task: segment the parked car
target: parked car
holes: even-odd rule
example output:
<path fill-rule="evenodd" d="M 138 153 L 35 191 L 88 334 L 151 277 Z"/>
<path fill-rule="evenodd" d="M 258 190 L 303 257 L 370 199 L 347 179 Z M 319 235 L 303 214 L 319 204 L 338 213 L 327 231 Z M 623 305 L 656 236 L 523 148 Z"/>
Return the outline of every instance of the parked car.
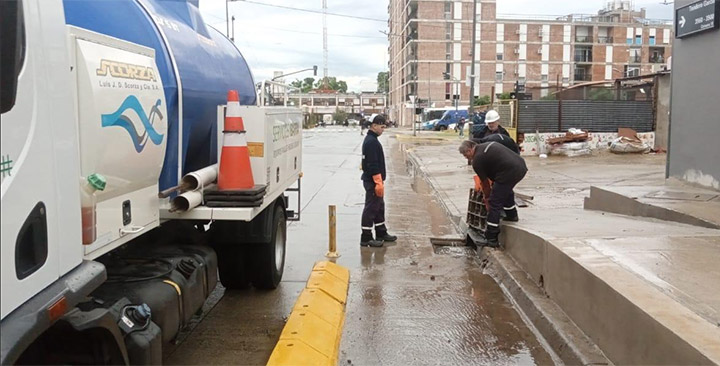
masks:
<path fill-rule="evenodd" d="M 445 112 L 442 117 L 435 125 L 433 130 L 439 131 L 443 131 L 449 129 L 451 124 L 457 124 L 460 120 L 462 118 L 468 119 L 468 113 L 467 109 L 460 109 L 456 110 L 450 110 Z"/>
<path fill-rule="evenodd" d="M 423 130 L 434 130 L 436 124 L 439 120 L 440 119 L 436 119 L 428 121 L 422 123 L 421 128 Z"/>

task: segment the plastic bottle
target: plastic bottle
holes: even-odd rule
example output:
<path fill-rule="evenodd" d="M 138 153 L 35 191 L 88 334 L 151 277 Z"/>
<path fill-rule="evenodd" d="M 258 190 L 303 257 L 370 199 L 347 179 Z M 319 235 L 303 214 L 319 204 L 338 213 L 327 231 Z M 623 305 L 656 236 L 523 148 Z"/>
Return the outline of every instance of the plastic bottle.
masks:
<path fill-rule="evenodd" d="M 96 222 L 96 211 L 97 199 L 96 192 L 104 190 L 106 186 L 106 180 L 104 176 L 95 173 L 88 176 L 86 180 L 81 183 L 81 209 L 82 231 L 82 241 L 83 245 L 89 245 L 95 242 L 97 237 Z"/>

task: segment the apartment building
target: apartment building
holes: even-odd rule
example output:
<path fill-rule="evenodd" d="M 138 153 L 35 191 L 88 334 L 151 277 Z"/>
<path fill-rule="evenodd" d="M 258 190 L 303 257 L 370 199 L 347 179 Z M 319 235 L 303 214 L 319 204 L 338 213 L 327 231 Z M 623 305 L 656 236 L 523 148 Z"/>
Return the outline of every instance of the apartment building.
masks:
<path fill-rule="evenodd" d="M 603 9 L 592 15 L 573 14 L 559 17 L 537 16 L 497 16 L 496 11 L 496 0 L 477 0 L 476 8 L 475 97 L 527 89 L 539 90 L 538 98 L 544 96 L 562 86 L 566 87 L 578 83 L 612 81 L 618 78 L 652 73 L 663 69 L 670 55 L 673 35 L 672 22 L 646 19 L 644 9 L 635 10 L 631 1 L 612 1 Z M 462 105 L 468 105 L 470 98 L 469 76 L 471 71 L 473 0 L 391 0 L 388 8 L 390 32 L 389 37 L 389 111 L 391 118 L 409 126 L 415 114 L 410 96 L 417 96 L 416 106 L 453 106 L 456 100 Z"/>

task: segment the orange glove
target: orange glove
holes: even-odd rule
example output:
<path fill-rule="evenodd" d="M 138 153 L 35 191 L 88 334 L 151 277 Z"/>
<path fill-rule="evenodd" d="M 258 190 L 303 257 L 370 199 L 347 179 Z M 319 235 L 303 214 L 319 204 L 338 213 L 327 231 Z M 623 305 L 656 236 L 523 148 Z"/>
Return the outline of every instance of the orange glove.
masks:
<path fill-rule="evenodd" d="M 375 192 L 376 196 L 380 197 L 384 197 L 384 185 L 381 174 L 377 174 L 373 176 L 373 180 L 375 183 Z"/>
<path fill-rule="evenodd" d="M 485 205 L 489 213 L 489 209 L 490 211 L 489 199 L 491 192 L 491 188 L 492 182 L 488 180 L 484 181 L 481 181 L 481 188 L 483 192 L 483 196 Z"/>
<path fill-rule="evenodd" d="M 474 182 L 474 188 L 476 192 L 479 192 L 481 189 L 481 181 L 479 176 L 475 175 L 473 176 Z"/>

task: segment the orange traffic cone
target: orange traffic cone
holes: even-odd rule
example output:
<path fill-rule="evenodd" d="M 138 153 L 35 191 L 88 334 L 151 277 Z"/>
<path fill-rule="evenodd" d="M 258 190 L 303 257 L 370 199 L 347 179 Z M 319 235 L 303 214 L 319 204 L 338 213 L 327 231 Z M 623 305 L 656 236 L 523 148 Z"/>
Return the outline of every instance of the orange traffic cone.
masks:
<path fill-rule="evenodd" d="M 228 99 L 224 124 L 223 141 L 218 177 L 218 189 L 222 191 L 227 191 L 249 189 L 254 188 L 254 181 L 251 168 L 249 151 L 247 145 L 246 131 L 244 129 L 243 119 L 240 115 L 240 107 L 238 93 L 235 89 L 228 92 Z"/>

